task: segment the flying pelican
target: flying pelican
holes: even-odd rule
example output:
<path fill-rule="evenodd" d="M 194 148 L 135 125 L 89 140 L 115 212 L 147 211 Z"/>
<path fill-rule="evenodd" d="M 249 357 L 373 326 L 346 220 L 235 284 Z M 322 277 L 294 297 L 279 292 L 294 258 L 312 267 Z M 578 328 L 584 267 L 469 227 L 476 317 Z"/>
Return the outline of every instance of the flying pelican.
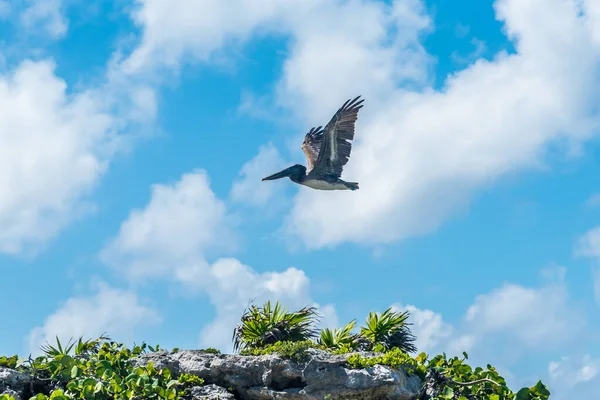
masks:
<path fill-rule="evenodd" d="M 350 141 L 354 139 L 356 121 L 364 99 L 357 101 L 361 95 L 352 100 L 347 100 L 334 115 L 323 130 L 321 126 L 311 128 L 305 137 L 301 147 L 307 160 L 308 168 L 300 164 L 296 164 L 270 176 L 263 178 L 262 181 L 289 177 L 291 181 L 317 190 L 359 190 L 358 182 L 347 182 L 340 179 L 344 165 L 348 162 L 352 146 Z"/>

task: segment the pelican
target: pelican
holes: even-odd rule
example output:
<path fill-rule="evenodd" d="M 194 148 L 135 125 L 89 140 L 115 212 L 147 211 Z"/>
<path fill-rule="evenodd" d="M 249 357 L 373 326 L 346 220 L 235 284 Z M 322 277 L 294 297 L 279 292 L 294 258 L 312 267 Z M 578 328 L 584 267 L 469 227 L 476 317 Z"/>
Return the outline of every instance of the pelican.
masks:
<path fill-rule="evenodd" d="M 350 141 L 354 139 L 356 121 L 364 99 L 357 101 L 361 95 L 352 100 L 347 100 L 338 110 L 323 130 L 321 126 L 311 128 L 305 137 L 301 147 L 307 160 L 308 168 L 300 164 L 296 164 L 270 176 L 263 178 L 262 181 L 278 179 L 288 177 L 295 183 L 319 190 L 359 190 L 358 182 L 347 182 L 340 179 L 343 168 L 348 161 L 350 156 L 352 145 Z"/>

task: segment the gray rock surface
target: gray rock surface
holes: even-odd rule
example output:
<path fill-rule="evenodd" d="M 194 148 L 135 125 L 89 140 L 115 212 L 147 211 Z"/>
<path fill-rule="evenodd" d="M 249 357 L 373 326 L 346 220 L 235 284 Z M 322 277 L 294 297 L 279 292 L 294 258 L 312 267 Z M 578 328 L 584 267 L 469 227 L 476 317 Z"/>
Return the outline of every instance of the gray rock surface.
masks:
<path fill-rule="evenodd" d="M 235 400 L 235 396 L 224 388 L 213 384 L 194 387 L 190 390 L 190 400 Z"/>
<path fill-rule="evenodd" d="M 232 387 L 239 398 L 250 400 L 290 399 L 317 400 L 329 399 L 360 400 L 414 400 L 420 398 L 422 381 L 415 375 L 408 376 L 403 369 L 393 369 L 378 365 L 365 369 L 350 369 L 346 364 L 346 355 L 334 355 L 320 350 L 310 349 L 308 361 L 296 363 L 276 355 L 252 356 L 213 354 L 192 350 L 179 351 L 174 353 L 162 352 L 147 354 L 139 357 L 136 362 L 142 365 L 152 361 L 157 369 L 169 365 L 173 372 L 193 374 L 203 378 L 205 382 L 227 388 Z"/>
<path fill-rule="evenodd" d="M 23 394 L 29 390 L 32 379 L 30 375 L 8 368 L 0 367 L 0 394 L 7 394 L 13 396 L 17 400 L 23 400 Z"/>
<path fill-rule="evenodd" d="M 348 367 L 345 355 L 336 355 L 310 348 L 306 361 L 294 362 L 276 355 L 246 356 L 207 353 L 199 350 L 186 350 L 174 352 L 160 352 L 145 354 L 134 360 L 135 365 L 143 365 L 152 362 L 157 369 L 169 368 L 176 377 L 183 372 L 204 378 L 205 384 L 191 389 L 186 397 L 190 400 L 350 400 L 418 400 L 421 394 L 422 382 L 416 375 L 407 375 L 403 369 L 394 369 L 378 365 L 364 369 L 352 369 Z M 41 382 L 33 382 L 29 375 L 10 369 L 0 367 L 0 394 L 6 392 L 21 400 L 30 398 L 33 386 L 41 387 Z M 373 353 L 362 353 L 367 356 Z"/>

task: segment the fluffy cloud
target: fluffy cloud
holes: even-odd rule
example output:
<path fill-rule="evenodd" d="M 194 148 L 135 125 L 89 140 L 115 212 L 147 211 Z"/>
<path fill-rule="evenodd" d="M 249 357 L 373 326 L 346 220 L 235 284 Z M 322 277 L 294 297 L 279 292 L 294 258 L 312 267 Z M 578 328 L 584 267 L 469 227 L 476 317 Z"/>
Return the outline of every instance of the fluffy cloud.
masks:
<path fill-rule="evenodd" d="M 401 304 L 397 304 L 392 307 L 396 311 L 409 311 L 410 315 L 411 330 L 416 337 L 415 344 L 419 352 L 432 352 L 438 350 L 447 344 L 454 332 L 453 326 L 445 322 L 440 314 L 430 310 L 420 309 L 412 305 L 401 306 Z"/>
<path fill-rule="evenodd" d="M 580 335 L 585 327 L 586 322 L 582 312 L 569 298 L 563 279 L 564 273 L 558 280 L 554 279 L 538 287 L 526 287 L 514 284 L 506 284 L 476 297 L 473 303 L 467 308 L 461 321 L 454 325 L 444 321 L 441 315 L 431 310 L 420 309 L 412 305 L 393 305 L 397 310 L 408 310 L 411 315 L 412 330 L 418 339 L 417 343 L 419 351 L 434 352 L 446 352 L 453 355 L 458 355 L 463 351 L 473 351 L 478 360 L 482 358 L 493 364 L 489 359 L 496 357 L 501 362 L 514 362 L 523 349 L 547 349 L 566 344 Z M 498 345 L 515 349 L 514 354 L 489 352 L 490 348 Z"/>
<path fill-rule="evenodd" d="M 584 355 L 564 357 L 557 361 L 553 361 L 549 363 L 548 370 L 551 387 L 556 388 L 552 393 L 552 397 L 558 400 L 567 400 L 573 398 L 592 398 L 597 395 L 597 388 L 600 381 L 600 358 L 594 358 L 587 354 Z"/>
<path fill-rule="evenodd" d="M 155 310 L 142 303 L 135 293 L 111 287 L 103 283 L 98 283 L 95 288 L 96 293 L 90 296 L 72 297 L 59 307 L 55 313 L 46 318 L 42 326 L 34 328 L 28 336 L 29 348 L 32 353 L 39 353 L 39 347 L 46 342 L 54 343 L 56 335 L 63 341 L 81 336 L 85 338 L 95 338 L 104 333 L 108 333 L 114 338 L 120 341 L 132 341 L 136 328 L 147 326 L 151 326 L 161 322 L 161 317 Z"/>
<path fill-rule="evenodd" d="M 226 222 L 227 218 L 225 204 L 216 197 L 210 188 L 208 177 L 205 171 L 199 170 L 183 175 L 179 181 L 171 185 L 158 184 L 151 187 L 151 198 L 147 206 L 142 210 L 133 210 L 126 221 L 122 223 L 119 233 L 102 252 L 101 257 L 108 264 L 124 273 L 132 280 L 146 277 L 161 277 L 173 271 L 174 266 L 184 266 L 204 259 L 204 253 L 212 248 L 229 247 L 235 239 Z"/>
<path fill-rule="evenodd" d="M 55 65 L 51 60 L 34 62 L 25 60 L 13 70 L 0 77 L 0 224 L 2 228 L 0 235 L 0 252 L 14 254 L 22 253 L 26 250 L 31 254 L 63 229 L 71 221 L 91 209 L 85 198 L 98 182 L 112 158 L 123 146 L 127 137 L 122 134 L 136 115 L 151 120 L 153 115 L 152 109 L 142 108 L 128 93 L 118 93 L 108 83 L 102 87 L 69 93 L 66 83 L 54 74 Z M 133 94 L 138 93 L 137 88 L 127 85 Z"/>
<path fill-rule="evenodd" d="M 355 149 L 344 176 L 361 184 L 361 191 L 350 193 L 299 192 L 285 228 L 312 249 L 348 241 L 363 243 L 389 242 L 433 231 L 458 210 L 469 204 L 472 193 L 511 172 L 541 166 L 548 145 L 559 143 L 570 152 L 577 149 L 600 123 L 595 107 L 600 80 L 595 72 L 600 66 L 600 22 L 598 6 L 591 0 L 580 3 L 567 0 L 498 0 L 493 4 L 508 36 L 515 42 L 516 54 L 498 53 L 492 62 L 480 59 L 448 78 L 442 91 L 431 88 L 430 59 L 419 40 L 432 26 L 422 0 L 396 0 L 392 2 L 258 1 L 237 0 L 226 8 L 217 2 L 171 1 L 168 6 L 157 0 L 140 0 L 133 16 L 142 29 L 141 43 L 123 65 L 129 71 L 178 66 L 185 60 L 212 60 L 227 45 L 241 43 L 256 35 L 285 33 L 290 37 L 289 57 L 284 62 L 282 76 L 276 88 L 277 103 L 290 109 L 304 121 L 302 131 L 313 125 L 325 123 L 345 99 L 362 93 L 367 100 L 359 118 Z M 324 55 L 337 62 L 314 62 Z M 307 207 L 314 211 L 309 215 L 303 212 Z"/>
<path fill-rule="evenodd" d="M 279 300 L 292 310 L 309 305 L 317 306 L 323 315 L 322 326 L 333 326 L 338 323 L 332 306 L 319 306 L 310 296 L 310 281 L 303 271 L 293 267 L 281 271 L 258 272 L 234 258 L 218 258 L 211 263 L 209 253 L 216 254 L 232 250 L 227 243 L 231 238 L 231 220 L 223 202 L 213 194 L 205 171 L 200 170 L 183 175 L 178 182 L 168 185 L 153 185 L 151 198 L 144 209 L 132 211 L 128 219 L 122 223 L 119 233 L 102 252 L 103 260 L 131 280 L 148 279 L 168 279 L 178 284 L 189 293 L 205 293 L 215 308 L 215 318 L 200 333 L 201 346 L 211 346 L 226 350 L 232 350 L 230 336 L 244 309 L 251 302 L 259 304 L 267 300 Z"/>
<path fill-rule="evenodd" d="M 372 77 L 354 75 L 344 82 L 327 81 L 328 92 L 337 94 L 339 103 L 349 87 L 360 87 L 367 81 L 372 89 L 359 118 L 356 148 L 344 175 L 361 183 L 361 190 L 355 193 L 322 193 L 306 191 L 300 193 L 287 225 L 290 232 L 301 237 L 309 247 L 320 247 L 347 241 L 363 243 L 388 242 L 432 231 L 456 211 L 467 204 L 473 191 L 510 172 L 539 166 L 543 161 L 544 150 L 553 142 L 574 146 L 586 138 L 599 123 L 593 107 L 600 84 L 596 71 L 600 65 L 600 47 L 591 40 L 595 22 L 585 11 L 582 16 L 572 1 L 500 0 L 495 3 L 498 18 L 504 21 L 507 34 L 516 41 L 517 54 L 499 54 L 492 62 L 481 60 L 448 78 L 442 91 L 427 89 L 419 93 L 403 91 L 401 85 L 391 93 L 389 87 L 396 87 L 392 78 L 378 82 Z M 293 52 L 282 80 L 286 96 L 303 93 L 298 108 L 308 110 L 325 107 L 333 111 L 337 105 L 330 100 L 323 100 L 319 93 L 325 83 L 320 80 L 338 68 L 335 62 L 315 68 L 310 57 L 300 57 Z M 365 45 L 361 50 L 365 59 L 376 50 Z M 345 54 L 330 52 L 329 56 L 334 59 Z M 308 207 L 314 212 L 307 216 L 302 210 Z M 311 114 L 325 120 L 323 115 L 315 111 Z M 297 83 L 290 86 L 289 79 Z"/>
<path fill-rule="evenodd" d="M 244 164 L 240 172 L 240 177 L 234 181 L 230 194 L 232 200 L 258 206 L 278 203 L 274 200 L 280 193 L 281 185 L 266 185 L 260 180 L 264 177 L 280 170 L 284 163 L 278 151 L 271 143 L 260 148 L 258 154 L 251 160 Z"/>
<path fill-rule="evenodd" d="M 485 295 L 478 296 L 474 304 L 469 307 L 466 314 L 465 321 L 469 329 L 480 334 L 492 333 L 502 331 L 528 347 L 549 346 L 563 343 L 578 334 L 584 325 L 582 314 L 570 306 L 567 291 L 565 285 L 550 285 L 537 288 L 528 288 L 512 284 L 506 284 Z M 521 328 L 527 325 L 527 329 Z"/>
<path fill-rule="evenodd" d="M 40 31 L 49 36 L 56 39 L 64 37 L 68 29 L 68 24 L 67 20 L 63 14 L 63 0 L 26 0 L 26 7 L 21 14 L 21 21 L 25 29 L 29 31 Z"/>

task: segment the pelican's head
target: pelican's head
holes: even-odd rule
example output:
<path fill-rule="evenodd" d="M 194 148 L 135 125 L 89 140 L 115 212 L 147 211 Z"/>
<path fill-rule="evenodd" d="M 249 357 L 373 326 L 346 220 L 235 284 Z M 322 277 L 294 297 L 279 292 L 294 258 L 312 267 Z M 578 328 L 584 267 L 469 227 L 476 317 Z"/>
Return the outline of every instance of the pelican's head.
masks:
<path fill-rule="evenodd" d="M 289 177 L 292 181 L 297 182 L 304 176 L 306 175 L 306 169 L 303 165 L 296 164 L 272 175 L 266 177 L 262 179 L 262 181 L 280 179 L 280 178 Z"/>

